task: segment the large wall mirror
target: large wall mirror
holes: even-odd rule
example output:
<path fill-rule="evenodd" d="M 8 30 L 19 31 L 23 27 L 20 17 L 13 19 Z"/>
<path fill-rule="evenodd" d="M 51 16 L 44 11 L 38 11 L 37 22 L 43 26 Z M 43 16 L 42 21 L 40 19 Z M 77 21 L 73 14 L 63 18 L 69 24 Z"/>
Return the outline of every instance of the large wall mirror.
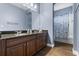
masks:
<path fill-rule="evenodd" d="M 0 4 L 0 31 L 11 31 L 20 30 L 24 30 L 31 29 L 32 24 L 31 26 L 32 22 L 31 24 L 32 20 L 32 18 L 31 20 L 32 16 L 31 13 L 32 11 L 37 12 L 36 9 L 37 11 L 37 4 L 32 3 L 34 4 L 30 3 L 28 4 L 24 3 L 25 4 L 21 3 L 11 3 L 13 4 L 9 3 L 4 4 L 6 3 L 2 4 L 4 3 Z M 26 6 L 24 5 L 26 4 Z"/>

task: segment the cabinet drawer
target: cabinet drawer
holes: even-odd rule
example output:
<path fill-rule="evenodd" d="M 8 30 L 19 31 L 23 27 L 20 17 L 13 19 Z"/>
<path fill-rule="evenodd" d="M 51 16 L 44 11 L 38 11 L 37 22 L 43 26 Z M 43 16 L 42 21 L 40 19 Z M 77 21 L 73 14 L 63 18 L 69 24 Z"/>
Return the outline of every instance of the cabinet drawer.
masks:
<path fill-rule="evenodd" d="M 35 39 L 35 36 L 21 36 L 23 37 L 19 37 L 8 39 L 7 42 L 7 47 L 8 47 L 21 43 L 25 42 L 29 40 Z"/>
<path fill-rule="evenodd" d="M 26 51 L 26 43 L 21 43 L 23 44 L 20 44 L 7 48 L 6 53 L 7 56 L 25 56 L 26 55 L 25 51 L 26 53 L 25 49 Z"/>

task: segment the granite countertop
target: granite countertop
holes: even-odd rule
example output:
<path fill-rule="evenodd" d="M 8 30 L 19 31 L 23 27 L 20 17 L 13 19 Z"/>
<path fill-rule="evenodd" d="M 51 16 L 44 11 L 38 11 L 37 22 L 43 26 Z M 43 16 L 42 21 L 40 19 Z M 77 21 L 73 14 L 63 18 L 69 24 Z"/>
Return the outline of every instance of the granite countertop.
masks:
<path fill-rule="evenodd" d="M 33 33 L 29 34 L 25 33 L 20 33 L 22 34 L 6 34 L 2 35 L 0 39 L 5 39 L 17 37 L 30 35 L 38 34 L 40 33 Z M 43 33 L 42 31 L 41 33 Z"/>

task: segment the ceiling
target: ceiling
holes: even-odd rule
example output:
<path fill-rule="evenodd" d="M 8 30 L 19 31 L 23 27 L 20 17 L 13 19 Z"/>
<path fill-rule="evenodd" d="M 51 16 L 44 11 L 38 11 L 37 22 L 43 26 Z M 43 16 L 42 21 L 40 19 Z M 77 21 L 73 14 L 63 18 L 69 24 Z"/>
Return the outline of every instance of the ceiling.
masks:
<path fill-rule="evenodd" d="M 28 4 L 24 3 L 11 3 L 11 4 L 24 10 L 28 12 L 35 11 L 36 11 L 36 9 Z M 34 3 L 33 2 L 33 4 L 34 4 Z"/>

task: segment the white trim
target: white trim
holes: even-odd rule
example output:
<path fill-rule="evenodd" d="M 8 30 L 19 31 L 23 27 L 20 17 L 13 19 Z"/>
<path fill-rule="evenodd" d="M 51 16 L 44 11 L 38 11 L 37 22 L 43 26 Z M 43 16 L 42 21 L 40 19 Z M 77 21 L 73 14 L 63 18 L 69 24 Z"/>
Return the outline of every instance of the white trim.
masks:
<path fill-rule="evenodd" d="M 49 44 L 48 42 L 47 46 L 53 48 L 54 46 L 54 44 Z"/>
<path fill-rule="evenodd" d="M 58 40 L 60 39 L 55 39 L 55 41 L 63 42 L 64 43 L 73 44 L 73 39 L 63 40 L 64 39 Z"/>
<path fill-rule="evenodd" d="M 77 51 L 73 49 L 72 50 L 73 54 L 77 56 L 79 56 L 79 55 L 78 51 Z"/>

